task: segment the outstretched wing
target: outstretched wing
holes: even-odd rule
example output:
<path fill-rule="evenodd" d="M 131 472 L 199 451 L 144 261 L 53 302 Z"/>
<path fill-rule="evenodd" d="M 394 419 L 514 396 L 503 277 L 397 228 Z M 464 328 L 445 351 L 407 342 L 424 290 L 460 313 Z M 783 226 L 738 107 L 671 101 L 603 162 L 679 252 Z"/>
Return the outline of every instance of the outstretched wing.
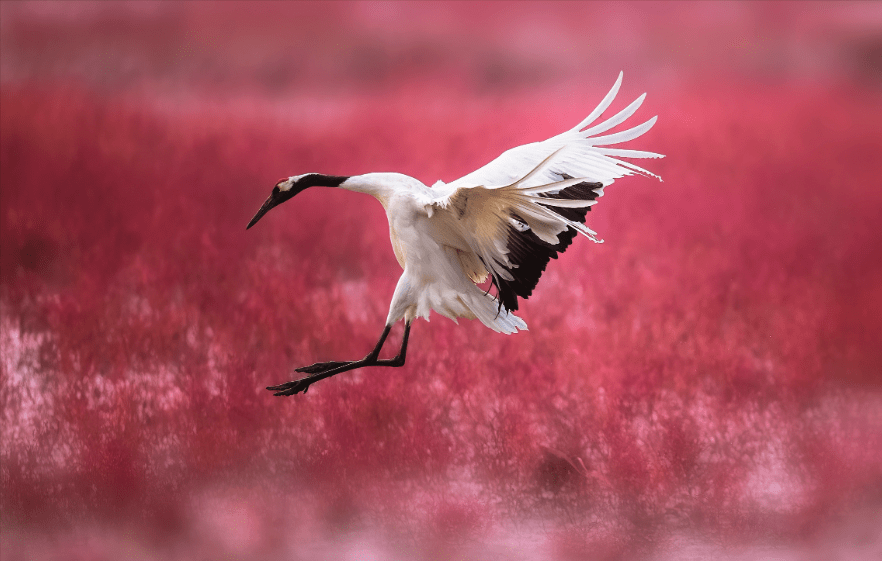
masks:
<path fill-rule="evenodd" d="M 566 154 L 561 155 L 552 167 L 533 177 L 528 187 L 557 181 L 562 173 L 575 178 L 590 178 L 607 186 L 620 177 L 636 173 L 657 177 L 653 174 L 629 162 L 620 161 L 616 158 L 660 158 L 664 156 L 652 152 L 612 148 L 608 147 L 640 137 L 656 123 L 657 116 L 632 128 L 611 134 L 602 134 L 624 122 L 635 113 L 645 99 L 645 93 L 617 114 L 601 123 L 591 126 L 606 111 L 617 95 L 623 79 L 621 71 L 615 84 L 597 107 L 580 123 L 572 129 L 547 140 L 524 145 L 510 149 L 483 167 L 442 187 L 447 192 L 463 187 L 485 186 L 489 187 L 507 185 L 526 175 L 550 155 L 564 146 L 569 148 Z"/>
<path fill-rule="evenodd" d="M 585 225 L 586 214 L 603 193 L 603 188 L 618 178 L 636 173 L 659 177 L 641 168 L 616 158 L 658 158 L 664 156 L 656 153 L 605 147 L 638 137 L 651 128 L 657 117 L 637 126 L 614 134 L 598 136 L 624 121 L 633 114 L 642 102 L 645 94 L 612 118 L 587 129 L 611 103 L 620 87 L 622 73 L 599 106 L 577 127 L 548 140 L 511 149 L 486 166 L 450 184 L 434 186 L 425 202 L 431 220 L 448 244 L 458 249 L 464 272 L 477 282 L 489 273 L 497 288 L 500 305 L 511 311 L 518 310 L 517 296 L 528 299 L 551 258 L 555 258 L 571 244 L 577 232 L 597 242 L 596 233 Z"/>

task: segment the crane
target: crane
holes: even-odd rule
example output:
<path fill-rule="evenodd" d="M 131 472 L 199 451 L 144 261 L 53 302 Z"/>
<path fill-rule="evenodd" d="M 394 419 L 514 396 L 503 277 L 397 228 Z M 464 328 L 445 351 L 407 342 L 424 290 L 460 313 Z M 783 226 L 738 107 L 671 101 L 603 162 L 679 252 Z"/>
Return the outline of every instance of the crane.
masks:
<path fill-rule="evenodd" d="M 437 182 L 430 188 L 413 177 L 397 173 L 369 173 L 352 177 L 309 173 L 280 180 L 246 227 L 252 228 L 267 212 L 310 187 L 335 187 L 374 196 L 386 210 L 394 255 L 404 271 L 395 288 L 384 328 L 374 349 L 361 360 L 320 362 L 296 369 L 304 378 L 266 388 L 279 397 L 305 393 L 312 384 L 340 373 L 368 366 L 403 367 L 412 321 L 419 316 L 428 320 L 431 310 L 453 320 L 476 318 L 493 331 L 509 334 L 528 329 L 525 322 L 513 313 L 518 310 L 518 298 L 528 299 L 550 260 L 566 250 L 578 233 L 600 244 L 597 234 L 585 224 L 586 214 L 615 179 L 634 174 L 662 178 L 621 158 L 662 158 L 660 153 L 610 147 L 640 137 L 655 124 L 657 117 L 622 131 L 603 134 L 630 118 L 643 103 L 646 93 L 611 118 L 595 124 L 620 91 L 623 73 L 600 103 L 578 126 L 549 139 L 512 148 L 481 168 L 451 183 Z M 398 354 L 390 360 L 378 357 L 393 325 L 404 319 L 404 333 Z M 480 288 L 489 278 L 490 289 Z"/>

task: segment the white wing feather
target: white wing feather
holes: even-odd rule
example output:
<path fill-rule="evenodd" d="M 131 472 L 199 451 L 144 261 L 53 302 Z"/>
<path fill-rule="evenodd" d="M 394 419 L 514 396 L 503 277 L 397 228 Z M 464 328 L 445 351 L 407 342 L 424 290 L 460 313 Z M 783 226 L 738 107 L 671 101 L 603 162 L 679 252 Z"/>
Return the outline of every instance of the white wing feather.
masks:
<path fill-rule="evenodd" d="M 438 182 L 420 198 L 439 233 L 444 232 L 445 243 L 458 249 L 465 273 L 477 280 L 488 272 L 498 279 L 512 280 L 518 266 L 509 260 L 508 236 L 512 226 L 519 231 L 530 229 L 542 241 L 555 247 L 559 242 L 558 235 L 570 228 L 597 242 L 596 233 L 582 223 L 565 218 L 568 209 L 586 208 L 596 203 L 604 188 L 623 176 L 638 174 L 661 178 L 642 168 L 617 158 L 660 158 L 664 156 L 653 152 L 606 147 L 640 137 L 656 123 L 656 116 L 632 128 L 602 136 L 597 136 L 624 122 L 636 112 L 645 98 L 645 93 L 614 116 L 588 129 L 612 103 L 621 85 L 623 75 L 621 72 L 613 87 L 591 114 L 574 128 L 547 140 L 512 148 L 481 168 L 449 184 Z M 566 199 L 553 197 L 568 188 L 576 188 L 582 198 L 572 198 L 572 189 Z M 477 256 L 487 272 L 480 270 L 472 256 Z"/>
<path fill-rule="evenodd" d="M 445 184 L 437 184 L 433 188 L 441 198 L 461 187 L 484 186 L 490 188 L 507 185 L 525 176 L 547 157 L 564 146 L 568 147 L 566 157 L 556 161 L 554 166 L 531 178 L 531 183 L 521 186 L 533 186 L 558 180 L 561 173 L 600 182 L 606 187 L 618 178 L 635 173 L 659 177 L 637 166 L 617 159 L 618 157 L 637 158 L 660 158 L 664 156 L 653 152 L 619 149 L 601 148 L 606 146 L 634 139 L 648 131 L 656 123 L 656 117 L 628 130 L 601 137 L 596 136 L 622 123 L 637 111 L 645 97 L 645 93 L 616 115 L 591 128 L 586 128 L 599 118 L 612 102 L 619 90 L 624 75 L 620 72 L 618 78 L 610 91 L 588 117 L 572 129 L 542 142 L 537 142 L 510 149 L 491 162 L 477 170 L 455 181 Z"/>

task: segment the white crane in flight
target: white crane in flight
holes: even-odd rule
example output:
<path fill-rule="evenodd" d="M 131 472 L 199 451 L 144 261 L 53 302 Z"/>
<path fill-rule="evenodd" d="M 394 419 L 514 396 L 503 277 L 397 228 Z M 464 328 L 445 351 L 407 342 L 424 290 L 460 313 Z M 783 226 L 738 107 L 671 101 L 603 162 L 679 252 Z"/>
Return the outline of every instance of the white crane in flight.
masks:
<path fill-rule="evenodd" d="M 634 173 L 661 178 L 621 158 L 661 158 L 657 153 L 609 147 L 641 136 L 655 124 L 657 117 L 623 131 L 603 135 L 627 119 L 641 106 L 646 93 L 614 116 L 591 127 L 610 105 L 621 86 L 622 72 L 611 89 L 592 113 L 574 128 L 552 138 L 510 149 L 483 167 L 447 185 L 440 181 L 430 188 L 415 178 L 396 173 L 372 173 L 348 177 L 309 173 L 280 180 L 246 228 L 250 228 L 270 210 L 311 186 L 337 187 L 374 196 L 386 210 L 394 254 L 404 271 L 396 285 L 384 329 L 374 349 L 363 360 L 322 362 L 296 369 L 304 378 L 266 388 L 281 397 L 307 391 L 311 384 L 337 374 L 366 366 L 403 366 L 405 359 L 411 322 L 418 317 L 428 318 L 431 310 L 451 319 L 476 318 L 492 330 L 508 334 L 527 329 L 526 323 L 512 312 L 518 310 L 518 298 L 529 298 L 549 260 L 564 252 L 578 232 L 597 243 L 596 233 L 585 225 L 586 213 L 614 180 Z M 379 353 L 394 323 L 402 319 L 406 322 L 400 350 L 394 359 L 379 359 Z M 479 287 L 489 276 L 495 295 Z"/>

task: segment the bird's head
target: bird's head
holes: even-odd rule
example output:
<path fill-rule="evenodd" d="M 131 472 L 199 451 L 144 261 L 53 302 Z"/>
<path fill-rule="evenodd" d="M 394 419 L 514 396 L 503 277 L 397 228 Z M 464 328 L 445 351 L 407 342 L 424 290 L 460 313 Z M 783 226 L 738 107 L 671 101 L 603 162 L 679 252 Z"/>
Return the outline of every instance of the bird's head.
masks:
<path fill-rule="evenodd" d="M 246 227 L 248 229 L 258 222 L 269 210 L 290 199 L 307 188 L 316 186 L 337 187 L 347 179 L 347 176 L 332 176 L 314 173 L 310 173 L 279 180 L 273 188 L 270 195 L 259 209 Z"/>

